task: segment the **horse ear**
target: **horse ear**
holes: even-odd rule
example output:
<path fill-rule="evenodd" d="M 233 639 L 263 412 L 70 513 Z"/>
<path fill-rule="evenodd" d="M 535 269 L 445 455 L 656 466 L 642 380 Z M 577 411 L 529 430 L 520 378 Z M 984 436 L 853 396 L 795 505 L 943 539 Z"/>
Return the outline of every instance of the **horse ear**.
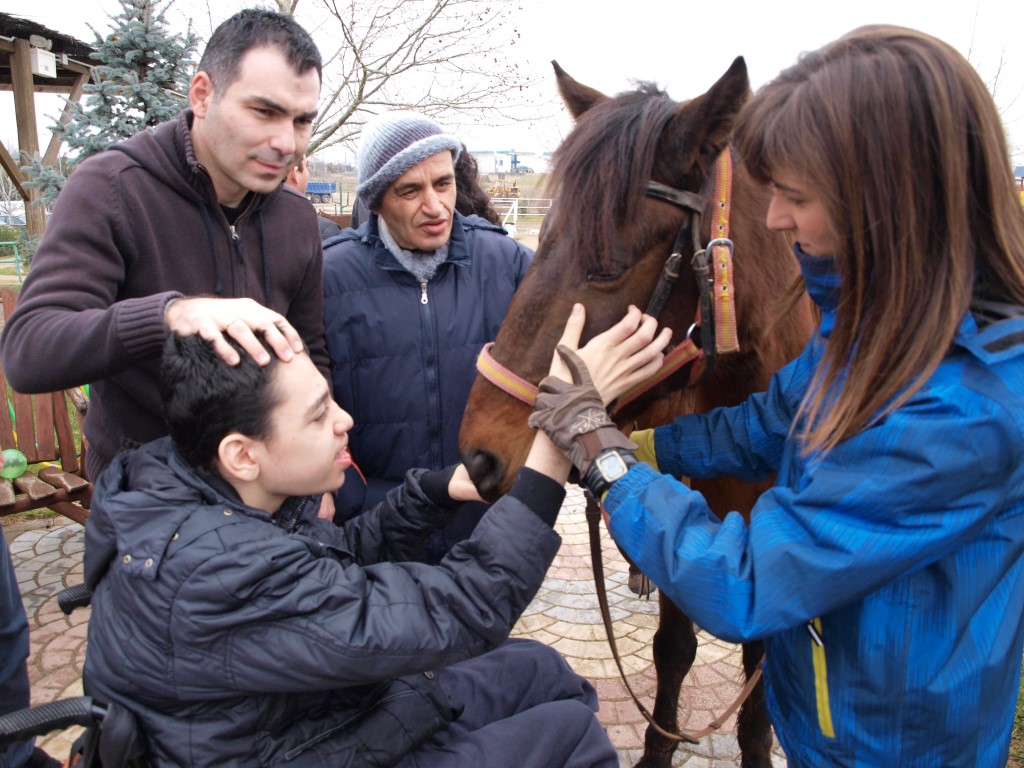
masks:
<path fill-rule="evenodd" d="M 737 115 L 751 93 L 745 60 L 742 56 L 736 58 L 726 72 L 706 93 L 681 105 L 666 130 L 665 137 L 669 137 L 675 147 L 677 157 L 693 157 L 695 151 L 703 158 L 713 160 L 727 147 Z"/>
<path fill-rule="evenodd" d="M 597 103 L 606 99 L 608 97 L 596 90 L 580 83 L 571 77 L 553 59 L 552 64 L 555 71 L 558 88 L 562 98 L 573 117 L 577 119 L 585 112 Z"/>

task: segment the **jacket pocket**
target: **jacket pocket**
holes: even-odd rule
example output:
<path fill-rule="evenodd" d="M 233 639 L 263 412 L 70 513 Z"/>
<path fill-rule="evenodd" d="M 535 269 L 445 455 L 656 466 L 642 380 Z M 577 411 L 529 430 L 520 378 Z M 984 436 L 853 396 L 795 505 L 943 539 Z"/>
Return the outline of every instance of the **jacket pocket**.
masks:
<path fill-rule="evenodd" d="M 819 727 L 823 735 L 827 738 L 834 739 L 835 735 L 830 707 L 827 674 L 826 655 L 821 618 L 813 618 L 807 625 L 811 638 L 812 657 L 814 673 L 816 703 Z"/>

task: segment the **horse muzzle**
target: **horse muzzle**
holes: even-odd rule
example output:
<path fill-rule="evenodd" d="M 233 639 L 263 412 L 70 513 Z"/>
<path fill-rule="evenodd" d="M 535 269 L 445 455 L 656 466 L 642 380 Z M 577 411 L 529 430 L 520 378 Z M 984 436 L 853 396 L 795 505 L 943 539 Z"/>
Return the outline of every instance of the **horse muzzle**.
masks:
<path fill-rule="evenodd" d="M 495 502 L 508 488 L 510 481 L 506 482 L 505 476 L 507 469 L 505 461 L 492 452 L 482 449 L 474 449 L 463 454 L 462 459 L 479 493 L 484 500 L 491 503 Z"/>

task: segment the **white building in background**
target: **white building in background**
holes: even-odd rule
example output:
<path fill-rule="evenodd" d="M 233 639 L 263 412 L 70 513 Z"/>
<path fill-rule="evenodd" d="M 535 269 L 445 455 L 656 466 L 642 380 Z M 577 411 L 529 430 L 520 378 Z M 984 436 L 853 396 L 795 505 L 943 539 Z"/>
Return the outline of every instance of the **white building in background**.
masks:
<path fill-rule="evenodd" d="M 470 151 L 476 161 L 481 174 L 508 173 L 545 173 L 549 171 L 550 152 L 540 153 L 512 150 L 492 150 Z"/>

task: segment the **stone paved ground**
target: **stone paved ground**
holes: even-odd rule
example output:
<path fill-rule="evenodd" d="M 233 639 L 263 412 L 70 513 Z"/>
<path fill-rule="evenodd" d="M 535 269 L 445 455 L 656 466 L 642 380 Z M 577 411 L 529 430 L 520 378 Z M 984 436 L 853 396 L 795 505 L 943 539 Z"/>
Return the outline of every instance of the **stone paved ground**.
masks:
<path fill-rule="evenodd" d="M 81 672 L 85 657 L 87 624 L 90 612 L 88 608 L 76 610 L 71 616 L 64 616 L 57 604 L 57 596 L 63 588 L 83 582 L 82 553 L 84 546 L 83 527 L 62 517 L 48 519 L 16 523 L 5 528 L 5 533 L 14 561 L 20 589 L 30 623 L 30 640 L 29 673 L 32 690 L 32 704 L 39 704 L 62 698 L 82 695 Z M 81 729 L 76 727 L 36 740 L 38 744 L 55 756 L 65 759 L 70 749 L 70 745 Z"/>
<path fill-rule="evenodd" d="M 584 500 L 580 490 L 571 489 L 556 526 L 564 541 L 540 591 L 513 631 L 513 635 L 533 637 L 558 649 L 576 672 L 590 679 L 598 691 L 601 707 L 600 717 L 619 751 L 621 766 L 632 766 L 642 755 L 646 723 L 624 686 L 607 641 L 594 586 Z M 657 599 L 640 600 L 627 588 L 628 567 L 602 525 L 602 547 L 608 599 L 618 650 L 631 687 L 650 711 L 653 707 L 656 678 L 653 666 L 652 639 L 658 623 Z M 700 632 L 696 661 L 682 688 L 678 717 L 681 729 L 701 730 L 732 703 L 743 684 L 740 647 Z M 736 718 L 732 715 L 719 733 L 706 737 L 698 744 L 678 747 L 672 765 L 690 768 L 728 768 L 741 765 L 735 736 Z M 773 766 L 783 768 L 787 763 L 777 741 L 773 753 Z"/>
<path fill-rule="evenodd" d="M 542 588 L 514 630 L 514 635 L 533 637 L 558 649 L 578 673 L 591 679 L 599 694 L 602 709 L 599 715 L 619 751 L 621 766 L 631 766 L 641 757 L 645 722 L 626 692 L 607 644 L 593 585 L 582 493 L 571 490 L 557 524 L 564 542 Z M 57 595 L 63 587 L 82 583 L 83 528 L 60 517 L 42 521 L 19 522 L 5 528 L 31 626 L 30 674 L 34 704 L 81 694 L 81 670 L 84 660 L 89 609 L 80 609 L 68 618 L 57 607 Z M 608 591 L 618 648 L 632 688 L 652 708 L 655 684 L 650 641 L 657 626 L 657 601 L 637 600 L 626 587 L 626 566 L 605 532 L 603 544 Z M 696 664 L 684 683 L 679 714 L 680 727 L 702 728 L 730 704 L 742 684 L 739 647 L 701 633 Z M 691 768 L 730 768 L 740 764 L 733 716 L 721 731 L 693 746 L 683 745 L 677 750 L 673 765 Z M 64 758 L 78 729 L 70 729 L 41 740 L 41 747 Z M 786 766 L 785 756 L 776 743 L 773 760 L 775 768 Z"/>

